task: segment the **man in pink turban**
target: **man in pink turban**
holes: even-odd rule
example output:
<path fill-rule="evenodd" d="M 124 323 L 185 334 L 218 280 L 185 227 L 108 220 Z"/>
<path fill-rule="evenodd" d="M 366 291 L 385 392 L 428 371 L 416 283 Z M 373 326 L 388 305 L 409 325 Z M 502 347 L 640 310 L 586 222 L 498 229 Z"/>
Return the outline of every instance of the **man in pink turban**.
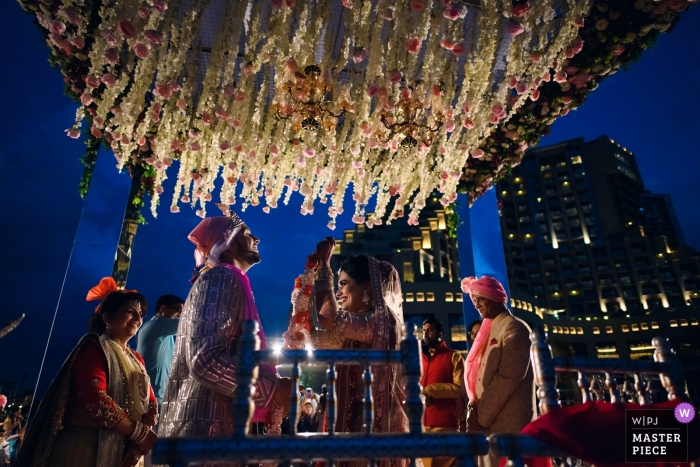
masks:
<path fill-rule="evenodd" d="M 529 357 L 530 343 L 529 335 L 530 329 L 526 323 L 512 315 L 506 305 L 508 298 L 505 290 L 500 282 L 491 277 L 484 276 L 479 279 L 473 277 L 465 278 L 462 282 L 462 290 L 468 294 L 483 319 L 483 323 L 468 355 L 465 372 L 466 386 L 469 402 L 467 425 L 468 432 L 499 433 L 518 433 L 537 416 L 533 372 Z M 499 459 L 491 454 L 479 458 L 479 466 L 498 467 Z"/>
<path fill-rule="evenodd" d="M 227 216 L 204 218 L 187 238 L 194 243 L 196 265 L 204 267 L 193 281 L 193 286 L 184 305 L 178 328 L 175 352 L 170 375 L 163 399 L 161 419 L 159 425 L 159 435 L 169 437 L 196 436 L 231 436 L 233 429 L 231 404 L 233 392 L 236 387 L 234 357 L 244 320 L 260 321 L 246 271 L 261 260 L 257 245 L 259 240 L 235 213 L 231 213 L 226 206 L 220 206 Z M 264 422 L 279 418 L 287 410 L 292 388 L 291 379 L 279 377 L 273 365 L 260 365 L 254 394 L 255 410 L 252 422 Z M 260 325 L 259 334 L 262 350 L 267 347 L 264 333 Z"/>

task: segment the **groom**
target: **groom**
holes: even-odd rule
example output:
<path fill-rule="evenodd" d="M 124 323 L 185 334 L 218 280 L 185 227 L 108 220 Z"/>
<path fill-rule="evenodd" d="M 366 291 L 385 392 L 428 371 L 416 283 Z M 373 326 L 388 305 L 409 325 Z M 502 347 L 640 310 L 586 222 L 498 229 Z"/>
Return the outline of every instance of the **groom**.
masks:
<path fill-rule="evenodd" d="M 259 240 L 235 213 L 230 213 L 227 206 L 219 206 L 229 215 L 205 218 L 187 237 L 196 246 L 195 255 L 197 266 L 204 265 L 185 302 L 178 329 L 174 359 L 162 406 L 162 414 L 159 426 L 159 436 L 171 437 L 198 436 L 231 436 L 234 427 L 231 412 L 232 396 L 236 386 L 235 379 L 234 355 L 245 319 L 252 319 L 260 322 L 246 272 L 261 260 L 258 248 Z M 273 365 L 261 365 L 254 393 L 255 411 L 252 422 L 264 422 L 268 409 L 287 411 L 292 386 L 290 378 L 280 378 Z M 261 348 L 266 348 L 265 336 L 260 326 Z"/>

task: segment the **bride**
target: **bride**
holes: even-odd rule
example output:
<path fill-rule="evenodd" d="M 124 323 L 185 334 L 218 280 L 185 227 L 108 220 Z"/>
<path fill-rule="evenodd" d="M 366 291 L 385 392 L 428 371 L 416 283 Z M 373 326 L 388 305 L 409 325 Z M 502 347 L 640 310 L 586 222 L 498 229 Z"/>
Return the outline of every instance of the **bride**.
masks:
<path fill-rule="evenodd" d="M 319 323 L 323 329 L 310 331 L 314 348 L 370 349 L 385 350 L 398 349 L 403 324 L 402 297 L 398 273 L 391 264 L 365 255 L 353 256 L 340 265 L 338 280 L 338 291 L 334 292 L 334 276 L 329 264 L 336 244 L 331 236 L 317 244 L 318 265 L 314 281 L 315 297 Z M 402 406 L 404 398 L 400 366 L 388 364 L 371 365 L 373 378 L 372 391 L 374 403 L 374 418 L 371 431 L 375 433 L 408 432 L 408 421 Z M 359 365 L 339 365 L 337 382 L 338 410 L 335 432 L 363 432 L 363 409 L 364 383 L 362 379 L 363 368 Z M 378 462 L 384 466 L 406 466 L 409 462 L 404 459 L 392 459 Z M 366 461 L 353 464 L 366 466 Z"/>

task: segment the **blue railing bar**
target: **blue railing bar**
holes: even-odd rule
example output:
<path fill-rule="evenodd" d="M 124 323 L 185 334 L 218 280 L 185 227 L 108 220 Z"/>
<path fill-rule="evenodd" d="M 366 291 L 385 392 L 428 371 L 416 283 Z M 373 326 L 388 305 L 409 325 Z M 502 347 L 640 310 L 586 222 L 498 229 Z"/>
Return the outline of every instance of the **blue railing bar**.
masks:
<path fill-rule="evenodd" d="M 384 364 L 389 363 L 398 364 L 403 363 L 400 350 L 386 350 L 388 351 L 367 349 L 361 350 L 330 350 L 326 349 L 309 351 L 305 350 L 286 349 L 277 351 L 269 349 L 256 351 L 256 353 L 259 363 L 284 364 L 304 363 L 325 364 L 363 364 L 367 363 L 376 364 Z"/>
<path fill-rule="evenodd" d="M 576 357 L 564 358 L 560 357 L 553 359 L 554 367 L 556 371 L 581 371 L 606 372 L 615 374 L 640 372 L 645 373 L 661 373 L 667 370 L 668 365 L 660 362 L 637 360 L 599 359 L 580 357 Z"/>
<path fill-rule="evenodd" d="M 291 461 L 313 461 L 379 458 L 457 457 L 462 459 L 473 456 L 487 454 L 490 447 L 485 434 L 453 433 L 442 433 L 407 434 L 373 434 L 369 436 L 362 434 L 339 434 L 332 436 L 321 434 L 301 434 L 294 436 L 267 436 L 220 438 L 207 437 L 201 438 L 172 438 L 160 439 L 156 444 L 153 454 L 153 464 L 178 464 L 230 462 L 241 462 L 245 463 Z"/>
<path fill-rule="evenodd" d="M 569 457 L 557 449 L 551 447 L 539 440 L 530 436 L 517 434 L 513 435 L 503 434 L 495 434 L 488 437 L 491 452 L 501 458 L 505 457 L 512 460 L 518 459 L 521 463 L 523 457 Z"/>

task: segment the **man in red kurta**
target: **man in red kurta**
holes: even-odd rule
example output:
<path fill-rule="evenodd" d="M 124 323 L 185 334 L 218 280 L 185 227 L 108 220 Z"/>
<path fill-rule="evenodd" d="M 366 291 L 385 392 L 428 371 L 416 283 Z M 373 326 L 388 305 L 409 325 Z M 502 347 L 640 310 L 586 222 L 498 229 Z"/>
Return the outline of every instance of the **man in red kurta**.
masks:
<path fill-rule="evenodd" d="M 449 348 L 444 341 L 444 326 L 440 321 L 434 318 L 429 318 L 423 322 L 423 374 L 421 382 L 426 401 L 426 408 L 423 422 L 426 432 L 458 431 L 460 421 L 464 419 L 464 406 L 460 385 L 463 378 L 464 364 L 462 357 L 455 351 Z M 449 467 L 456 459 L 445 457 L 436 458 L 422 458 L 425 467 Z"/>

